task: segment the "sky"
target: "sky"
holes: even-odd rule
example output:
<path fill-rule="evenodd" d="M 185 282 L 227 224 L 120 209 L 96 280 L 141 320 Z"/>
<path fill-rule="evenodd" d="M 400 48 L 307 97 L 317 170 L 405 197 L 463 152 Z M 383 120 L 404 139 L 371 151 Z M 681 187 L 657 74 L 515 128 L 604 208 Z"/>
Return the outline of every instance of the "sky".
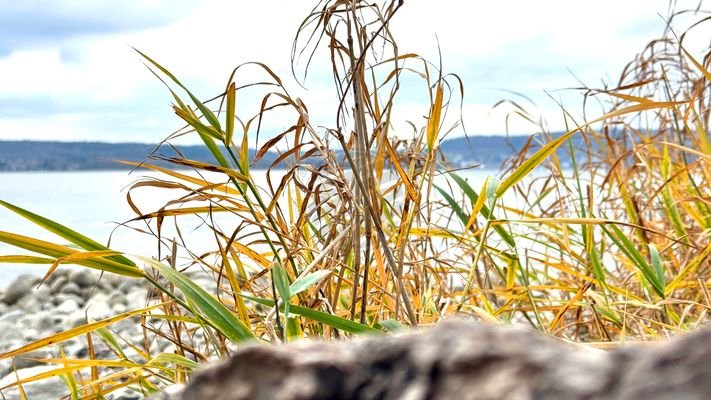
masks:
<path fill-rule="evenodd" d="M 303 0 L 226 1 L 153 0 L 141 1 L 110 0 L 0 0 L 0 140 L 37 140 L 135 142 L 157 143 L 182 125 L 171 109 L 172 97 L 159 80 L 144 66 L 134 47 L 151 56 L 178 76 L 203 101 L 221 93 L 233 68 L 247 61 L 266 62 L 283 80 L 288 90 L 306 101 L 315 126 L 335 126 L 335 93 L 327 59 L 317 56 L 303 88 L 291 76 L 290 61 L 291 45 L 298 26 L 316 2 Z M 491 109 L 499 100 L 513 99 L 525 105 L 534 115 L 542 116 L 550 130 L 564 129 L 557 100 L 575 113 L 583 100 L 578 91 L 560 90 L 585 85 L 600 87 L 605 82 L 615 82 L 626 63 L 663 32 L 669 8 L 668 0 L 527 1 L 407 0 L 391 24 L 401 53 L 415 52 L 437 63 L 439 45 L 444 71 L 459 75 L 464 83 L 463 118 L 468 134 L 504 134 L 507 108 Z M 420 124 L 428 107 L 424 97 L 406 93 L 397 115 Z M 690 38 L 689 47 L 700 59 L 711 35 L 711 24 L 704 25 Z M 515 134 L 533 134 L 537 127 L 519 118 L 509 119 L 508 132 Z M 263 130 L 274 133 L 294 122 L 276 119 L 268 121 Z M 254 68 L 239 75 L 240 83 L 261 77 Z M 677 9 L 696 8 L 700 0 L 677 0 Z M 250 99 L 238 99 L 238 113 L 249 106 Z M 684 20 L 675 29 L 685 31 Z"/>

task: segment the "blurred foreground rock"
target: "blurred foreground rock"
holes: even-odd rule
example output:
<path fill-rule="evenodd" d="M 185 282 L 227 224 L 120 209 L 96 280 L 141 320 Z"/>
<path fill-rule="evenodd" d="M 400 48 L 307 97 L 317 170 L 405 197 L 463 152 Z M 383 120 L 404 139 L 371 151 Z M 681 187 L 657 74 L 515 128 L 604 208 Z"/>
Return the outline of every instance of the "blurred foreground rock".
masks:
<path fill-rule="evenodd" d="M 449 399 L 684 399 L 711 399 L 711 330 L 705 330 L 669 341 L 608 352 L 563 343 L 528 330 L 487 326 L 465 321 L 450 321 L 430 330 L 401 335 L 363 338 L 352 342 L 332 343 L 305 341 L 278 347 L 251 347 L 240 350 L 230 359 L 207 368 L 195 375 L 187 387 L 161 394 L 153 399 L 189 400 L 204 399 L 217 400 L 376 399 L 390 400 Z"/>

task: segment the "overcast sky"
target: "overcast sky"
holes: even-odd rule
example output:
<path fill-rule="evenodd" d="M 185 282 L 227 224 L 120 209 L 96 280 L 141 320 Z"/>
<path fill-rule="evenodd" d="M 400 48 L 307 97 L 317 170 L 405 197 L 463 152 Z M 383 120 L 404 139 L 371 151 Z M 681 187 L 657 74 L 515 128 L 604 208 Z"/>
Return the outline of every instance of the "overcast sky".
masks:
<path fill-rule="evenodd" d="M 289 60 L 292 41 L 299 24 L 315 1 L 262 0 L 258 1 L 120 0 L 0 0 L 0 139 L 134 141 L 156 143 L 181 125 L 170 109 L 172 98 L 160 82 L 144 67 L 131 45 L 145 52 L 172 71 L 203 100 L 221 92 L 233 67 L 248 60 L 266 62 L 283 78 L 289 90 L 303 98 L 312 111 L 316 124 L 333 126 L 333 88 L 325 66 L 313 70 L 303 91 L 291 78 Z M 579 85 L 576 77 L 591 86 L 600 86 L 603 81 L 614 82 L 623 68 L 646 43 L 663 32 L 668 0 L 529 1 L 407 0 L 392 25 L 402 53 L 414 51 L 436 61 L 438 37 L 445 71 L 459 74 L 465 83 L 464 118 L 469 134 L 494 134 L 504 132 L 503 114 L 489 112 L 496 100 L 512 97 L 506 91 L 520 92 L 538 104 L 532 110 L 546 117 L 552 130 L 563 128 L 555 103 L 546 96 L 545 89 L 574 111 L 582 99 L 575 93 L 555 90 Z M 426 104 L 412 100 L 403 102 L 404 117 L 416 121 L 426 112 Z M 696 50 L 698 57 L 711 36 L 709 24 L 697 31 Z M 510 126 L 513 133 L 532 133 L 537 128 L 515 119 Z M 699 0 L 678 1 L 678 8 L 696 8 Z M 270 121 L 267 129 L 276 130 L 293 122 Z M 316 65 L 329 60 L 314 60 Z"/>

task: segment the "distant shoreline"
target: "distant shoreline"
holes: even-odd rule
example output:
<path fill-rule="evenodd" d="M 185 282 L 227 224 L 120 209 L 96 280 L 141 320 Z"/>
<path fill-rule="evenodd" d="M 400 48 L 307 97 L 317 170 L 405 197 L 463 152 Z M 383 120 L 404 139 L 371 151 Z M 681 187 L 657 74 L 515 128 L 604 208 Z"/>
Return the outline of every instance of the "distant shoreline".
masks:
<path fill-rule="evenodd" d="M 173 169 L 186 169 L 185 167 L 179 168 L 167 161 L 162 160 L 148 159 L 148 154 L 157 148 L 155 144 L 138 143 L 32 141 L 0 141 L 0 172 L 38 172 L 111 171 L 132 170 L 134 166 L 118 164 L 116 160 L 135 162 L 145 162 Z M 445 157 L 453 167 L 462 167 L 480 164 L 491 166 L 499 166 L 507 159 L 514 155 L 528 143 L 530 136 L 475 136 L 447 139 L 439 145 Z M 166 157 L 179 157 L 176 149 L 187 159 L 210 163 L 214 163 L 214 157 L 204 145 L 186 145 L 173 147 L 163 144 L 154 153 Z M 278 160 L 279 152 L 267 151 L 252 167 L 256 169 L 281 168 L 289 167 L 288 161 L 272 166 Z M 318 157 L 314 156 L 304 162 L 319 163 Z M 250 149 L 250 159 L 254 159 L 257 153 L 256 149 Z"/>

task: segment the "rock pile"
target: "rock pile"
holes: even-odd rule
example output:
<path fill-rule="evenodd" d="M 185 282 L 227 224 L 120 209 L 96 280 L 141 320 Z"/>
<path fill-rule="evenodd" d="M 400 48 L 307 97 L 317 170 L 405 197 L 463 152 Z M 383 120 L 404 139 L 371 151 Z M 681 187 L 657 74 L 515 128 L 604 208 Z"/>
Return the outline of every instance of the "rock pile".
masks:
<path fill-rule="evenodd" d="M 41 338 L 84 324 L 89 320 L 100 320 L 126 311 L 143 307 L 146 303 L 147 289 L 139 279 L 120 278 L 107 273 L 100 279 L 99 274 L 84 269 L 58 270 L 51 275 L 49 280 L 38 287 L 39 277 L 27 274 L 19 277 L 0 293 L 0 354 L 20 347 Z M 32 358 L 52 358 L 60 356 L 56 345 L 21 356 L 0 360 L 0 388 L 16 381 L 13 365 L 21 377 L 27 377 L 53 368 Z M 60 379 L 23 385 L 29 399 L 57 399 L 67 394 L 67 387 Z M 142 329 L 136 319 L 128 319 L 111 326 L 112 330 L 133 343 L 141 343 L 143 338 Z M 83 335 L 62 343 L 66 357 L 88 359 L 88 345 Z M 96 340 L 97 358 L 112 358 L 108 347 Z M 15 387 L 2 390 L 0 398 L 19 399 L 18 391 Z M 109 397 L 118 400 L 140 399 L 128 390 Z"/>
<path fill-rule="evenodd" d="M 185 400 L 208 399 L 212 400 L 381 399 L 387 400 L 452 399 L 560 399 L 572 400 L 673 399 L 711 399 L 711 328 L 664 343 L 606 351 L 566 344 L 526 329 L 493 327 L 465 321 L 449 321 L 429 330 L 415 331 L 399 335 L 362 337 L 349 342 L 332 343 L 303 341 L 283 346 L 253 346 L 240 349 L 229 359 L 207 367 L 193 376 L 186 387 L 172 387 L 153 399 Z M 139 280 L 123 279 L 107 275 L 102 278 L 86 270 L 56 271 L 49 281 L 37 288 L 39 277 L 22 275 L 0 294 L 0 354 L 48 335 L 109 316 L 146 305 L 147 289 Z M 9 360 L 0 360 L 0 388 L 15 381 L 14 366 L 21 378 L 54 368 L 40 363 L 32 358 L 53 358 L 59 355 L 55 346 Z M 23 385 L 29 399 L 58 399 L 67 394 L 67 388 L 60 379 Z M 113 331 L 130 342 L 139 345 L 143 342 L 143 332 L 137 320 L 127 319 L 111 326 Z M 61 344 L 68 358 L 87 359 L 88 347 L 84 337 L 77 337 Z M 107 400 L 139 400 L 143 395 L 127 389 L 107 395 Z M 115 359 L 107 345 L 94 341 L 97 359 Z M 12 387 L 1 391 L 0 398 L 14 400 L 20 398 L 17 388 Z M 150 352 L 172 352 L 168 341 L 156 341 Z M 126 348 L 129 359 L 137 355 Z"/>
<path fill-rule="evenodd" d="M 258 400 L 381 399 L 385 400 L 466 399 L 552 399 L 556 400 L 649 399 L 678 399 L 691 400 L 711 399 L 711 329 L 664 343 L 623 349 L 609 352 L 565 344 L 528 330 L 486 326 L 470 322 L 454 321 L 445 323 L 431 330 L 405 335 L 371 337 L 344 343 L 329 343 L 305 341 L 279 347 L 251 347 L 240 350 L 231 358 L 194 375 L 187 387 L 160 394 L 154 399 L 187 400 Z"/>

